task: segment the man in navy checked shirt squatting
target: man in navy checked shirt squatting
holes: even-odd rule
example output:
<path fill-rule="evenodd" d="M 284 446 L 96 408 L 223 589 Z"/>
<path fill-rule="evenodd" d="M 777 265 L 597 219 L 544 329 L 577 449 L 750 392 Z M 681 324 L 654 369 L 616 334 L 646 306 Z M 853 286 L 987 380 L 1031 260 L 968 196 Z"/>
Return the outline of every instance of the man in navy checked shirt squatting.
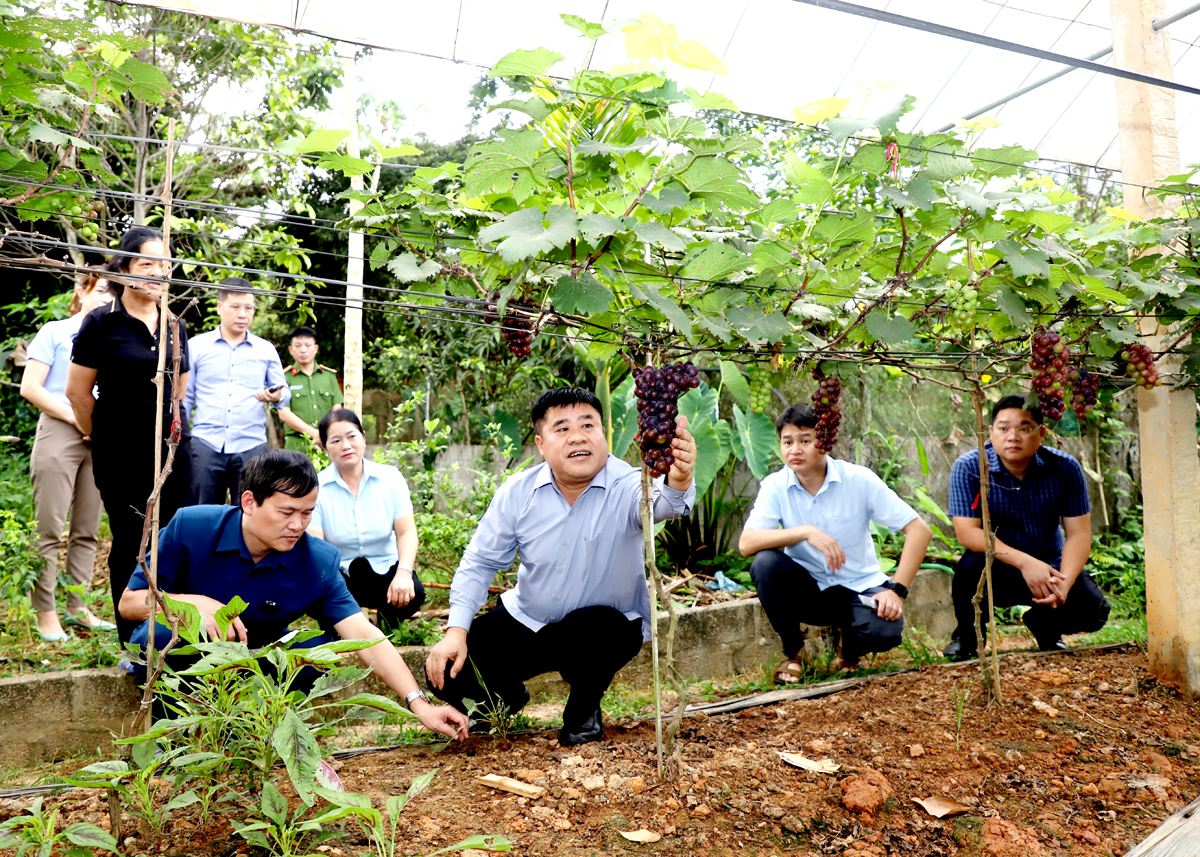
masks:
<path fill-rule="evenodd" d="M 991 413 L 990 442 L 986 446 L 990 474 L 988 500 L 991 525 L 996 535 L 992 580 L 995 606 L 1032 605 L 1023 618 L 1042 651 L 1066 649 L 1062 635 L 1097 631 L 1106 623 L 1111 607 L 1084 567 L 1091 548 L 1090 504 L 1082 467 L 1073 456 L 1042 444 L 1046 431 L 1040 409 L 1025 410 L 1023 396 L 1009 395 L 997 402 Z M 958 626 L 943 654 L 959 660 L 977 656 L 973 600 L 986 561 L 980 494 L 979 450 L 973 450 L 956 459 L 950 477 L 949 512 L 953 519 L 957 538 L 966 550 L 955 568 L 952 594 Z"/>

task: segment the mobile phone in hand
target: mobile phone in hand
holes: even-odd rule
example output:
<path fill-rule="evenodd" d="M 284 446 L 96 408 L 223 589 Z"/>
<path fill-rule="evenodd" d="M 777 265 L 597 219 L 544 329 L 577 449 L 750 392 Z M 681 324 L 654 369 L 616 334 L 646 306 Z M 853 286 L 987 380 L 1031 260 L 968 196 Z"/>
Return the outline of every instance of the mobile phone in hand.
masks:
<path fill-rule="evenodd" d="M 861 603 L 872 610 L 878 610 L 878 604 L 873 596 L 859 593 L 858 597 Z"/>
<path fill-rule="evenodd" d="M 267 387 L 267 392 L 273 393 L 281 389 L 285 385 L 282 383 Z"/>

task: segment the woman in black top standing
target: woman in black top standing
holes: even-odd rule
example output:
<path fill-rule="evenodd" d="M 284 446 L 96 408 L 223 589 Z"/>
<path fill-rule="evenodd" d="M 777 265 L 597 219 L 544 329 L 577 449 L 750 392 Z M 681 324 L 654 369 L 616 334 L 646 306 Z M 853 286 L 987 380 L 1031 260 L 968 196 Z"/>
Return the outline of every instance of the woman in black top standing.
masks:
<path fill-rule="evenodd" d="M 154 437 L 157 407 L 162 407 L 163 461 L 172 423 L 170 391 L 175 347 L 181 352 L 180 372 L 184 390 L 189 368 L 186 325 L 180 319 L 178 341 L 166 343 L 166 378 L 161 406 L 154 381 L 159 357 L 159 300 L 162 279 L 170 269 L 161 231 L 147 227 L 133 227 L 123 234 L 118 251 L 106 266 L 114 300 L 87 314 L 76 337 L 65 391 L 81 429 L 92 438 L 94 478 L 108 513 L 113 538 L 108 562 L 114 610 L 137 563 L 147 503 L 157 477 L 154 471 Z M 165 527 L 178 508 L 191 504 L 190 433 L 186 414 L 182 414 L 182 436 L 170 475 L 159 499 L 159 521 Z M 122 619 L 116 610 L 119 638 L 124 644 L 138 623 Z M 98 387 L 98 397 L 93 398 L 93 386 Z"/>

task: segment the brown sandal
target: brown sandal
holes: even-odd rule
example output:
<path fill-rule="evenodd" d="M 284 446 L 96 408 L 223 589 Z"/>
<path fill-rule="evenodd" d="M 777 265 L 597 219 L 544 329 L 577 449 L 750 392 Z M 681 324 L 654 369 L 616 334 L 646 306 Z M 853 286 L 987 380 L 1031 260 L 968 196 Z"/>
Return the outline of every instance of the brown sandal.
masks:
<path fill-rule="evenodd" d="M 794 657 L 785 660 L 781 663 L 774 674 L 774 682 L 781 685 L 799 683 L 803 677 L 804 673 L 802 664 L 799 657 Z"/>

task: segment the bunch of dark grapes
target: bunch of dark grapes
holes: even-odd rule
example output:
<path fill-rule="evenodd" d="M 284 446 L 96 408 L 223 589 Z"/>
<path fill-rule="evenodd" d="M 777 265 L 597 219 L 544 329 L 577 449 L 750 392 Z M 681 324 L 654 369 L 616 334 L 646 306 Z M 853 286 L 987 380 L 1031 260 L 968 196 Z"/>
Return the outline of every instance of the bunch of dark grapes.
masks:
<path fill-rule="evenodd" d="M 659 368 L 647 367 L 634 370 L 635 387 L 637 398 L 639 434 L 638 438 L 646 467 L 656 476 L 667 475 L 674 461 L 671 444 L 676 434 L 677 401 L 685 391 L 699 386 L 698 370 L 693 363 L 669 363 Z"/>
<path fill-rule="evenodd" d="M 1032 356 L 1029 364 L 1033 372 L 1032 387 L 1038 398 L 1038 404 L 1045 416 L 1054 420 L 1061 420 L 1065 407 L 1064 398 L 1066 391 L 1077 373 L 1069 364 L 1071 353 L 1059 334 L 1051 331 L 1040 331 L 1031 337 Z"/>
<path fill-rule="evenodd" d="M 771 405 L 772 391 L 772 373 L 766 364 L 757 363 L 752 365 L 749 371 L 750 393 L 750 410 L 755 413 L 762 413 Z"/>
<path fill-rule="evenodd" d="M 814 379 L 818 380 L 818 388 L 812 397 L 813 405 L 817 418 L 815 446 L 828 454 L 837 442 L 837 435 L 841 417 L 841 412 L 838 403 L 841 394 L 842 386 L 839 378 L 823 377 L 818 370 L 814 375 Z"/>
<path fill-rule="evenodd" d="M 952 310 L 951 317 L 961 332 L 968 333 L 975 327 L 978 307 L 978 292 L 969 285 L 964 285 L 954 281 L 949 281 L 946 296 Z"/>
<path fill-rule="evenodd" d="M 1121 359 L 1127 361 L 1127 374 L 1135 380 L 1138 385 L 1147 389 L 1151 389 L 1161 384 L 1161 379 L 1155 365 L 1153 354 L 1147 346 L 1141 343 L 1130 345 L 1121 352 Z"/>
<path fill-rule="evenodd" d="M 1097 396 L 1099 384 L 1099 377 L 1084 368 L 1079 368 L 1078 377 L 1075 382 L 1072 397 L 1072 406 L 1077 418 L 1081 422 L 1085 420 L 1088 414 L 1097 402 Z"/>
<path fill-rule="evenodd" d="M 532 322 L 525 317 L 506 311 L 505 318 L 499 320 L 502 327 L 502 335 L 509 350 L 516 358 L 524 358 L 530 356 L 533 338 L 532 327 Z M 508 310 L 515 307 L 529 307 L 522 302 L 510 300 L 506 306 Z M 497 292 L 492 295 L 492 300 L 498 302 L 501 295 Z"/>

